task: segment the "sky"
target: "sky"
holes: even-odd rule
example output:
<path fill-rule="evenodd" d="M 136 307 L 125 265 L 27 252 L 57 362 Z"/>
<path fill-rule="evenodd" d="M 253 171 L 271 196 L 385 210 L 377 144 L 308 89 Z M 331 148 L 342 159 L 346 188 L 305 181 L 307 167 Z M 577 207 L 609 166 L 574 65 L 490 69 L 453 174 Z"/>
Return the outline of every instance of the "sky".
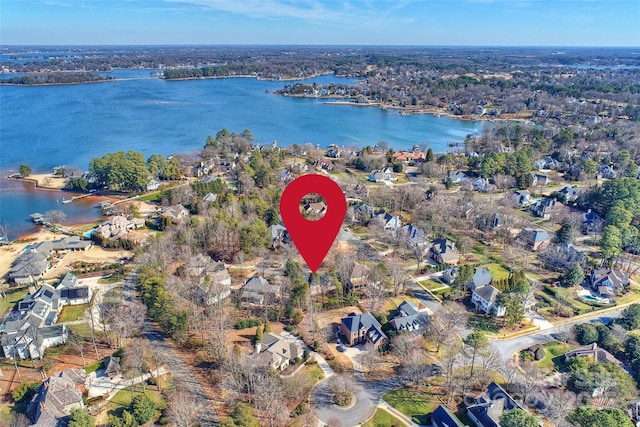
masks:
<path fill-rule="evenodd" d="M 0 45 L 87 45 L 186 44 L 377 45 L 543 46 L 623 46 L 640 47 L 640 0 L 0 0 Z"/>

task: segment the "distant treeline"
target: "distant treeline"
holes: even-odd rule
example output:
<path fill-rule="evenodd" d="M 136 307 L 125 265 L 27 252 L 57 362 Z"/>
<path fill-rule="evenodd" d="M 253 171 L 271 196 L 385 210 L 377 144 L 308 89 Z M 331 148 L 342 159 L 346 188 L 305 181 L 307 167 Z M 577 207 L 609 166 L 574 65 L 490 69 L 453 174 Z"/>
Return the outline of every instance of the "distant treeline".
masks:
<path fill-rule="evenodd" d="M 241 63 L 239 64 L 225 64 L 195 68 L 184 68 L 168 69 L 164 70 L 163 75 L 164 79 L 186 79 L 197 78 L 220 77 L 257 75 L 263 75 L 265 71 L 264 67 L 254 64 L 247 64 Z M 285 70 L 281 70 L 280 71 L 285 72 Z"/>
<path fill-rule="evenodd" d="M 10 78 L 8 79 L 1 79 L 0 83 L 4 84 L 25 85 L 63 84 L 81 83 L 111 80 L 115 78 L 101 75 L 97 73 L 86 72 L 76 73 L 60 72 L 62 73 L 34 74 Z"/>

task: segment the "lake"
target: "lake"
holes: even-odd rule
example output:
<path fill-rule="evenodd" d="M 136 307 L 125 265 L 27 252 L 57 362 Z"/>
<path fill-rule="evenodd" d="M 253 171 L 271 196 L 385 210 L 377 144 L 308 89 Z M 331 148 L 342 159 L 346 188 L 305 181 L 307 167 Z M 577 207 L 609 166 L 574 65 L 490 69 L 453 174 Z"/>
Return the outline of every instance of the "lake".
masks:
<path fill-rule="evenodd" d="M 86 169 L 92 158 L 120 150 L 137 150 L 148 156 L 153 153 L 166 155 L 183 152 L 194 152 L 202 148 L 208 135 L 214 135 L 222 128 L 238 132 L 249 129 L 260 144 L 268 144 L 276 140 L 281 146 L 310 143 L 324 148 L 331 144 L 350 147 L 372 145 L 384 140 L 395 150 L 407 149 L 426 141 L 435 152 L 446 152 L 449 142 L 462 142 L 467 135 L 479 132 L 484 124 L 427 115 L 401 116 L 396 110 L 327 104 L 325 99 L 283 97 L 269 92 L 295 82 L 265 81 L 247 78 L 234 78 L 179 81 L 167 81 L 149 76 L 154 70 L 117 70 L 110 74 L 123 80 L 101 83 L 32 87 L 0 86 L 0 172 L 5 175 L 23 163 L 30 165 L 35 172 L 48 172 L 59 165 L 74 166 Z M 0 224 L 8 224 L 12 236 L 21 235 L 34 228 L 24 221 L 36 206 L 40 212 L 60 208 L 56 200 L 63 197 L 60 192 L 54 197 L 43 191 L 26 191 L 0 178 Z M 354 82 L 332 76 L 322 76 L 302 81 L 307 83 Z M 62 207 L 70 221 L 80 218 L 71 203 Z"/>

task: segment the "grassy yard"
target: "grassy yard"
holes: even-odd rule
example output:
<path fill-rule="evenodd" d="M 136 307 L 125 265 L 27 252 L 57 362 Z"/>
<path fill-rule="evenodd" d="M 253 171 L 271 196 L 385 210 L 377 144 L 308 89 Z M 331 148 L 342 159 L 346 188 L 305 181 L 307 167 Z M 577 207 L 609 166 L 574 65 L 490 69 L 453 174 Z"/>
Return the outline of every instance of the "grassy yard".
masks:
<path fill-rule="evenodd" d="M 437 396 L 429 391 L 418 391 L 411 388 L 400 388 L 387 393 L 382 397 L 388 404 L 409 417 L 419 424 L 427 424 L 430 417 L 427 415 L 434 411 L 440 403 Z"/>
<path fill-rule="evenodd" d="M 546 372 L 550 372 L 556 369 L 556 362 L 558 357 L 562 357 L 564 353 L 570 349 L 570 346 L 564 343 L 557 341 L 546 343 L 543 346 L 546 351 L 545 357 L 541 360 L 537 362 L 539 368 Z"/>
<path fill-rule="evenodd" d="M 5 298 L 0 298 L 0 316 L 4 316 L 7 312 L 11 310 L 16 303 L 25 297 L 28 291 L 27 289 L 22 289 L 24 290 L 19 290 L 11 292 L 7 292 Z"/>
<path fill-rule="evenodd" d="M 131 390 L 129 387 L 118 392 L 107 405 L 108 414 L 120 417 L 124 410 L 129 410 L 132 399 Z M 161 413 L 166 407 L 166 402 L 156 386 L 146 386 L 146 390 L 144 394 L 152 400 L 156 406 L 156 414 L 153 420 L 156 420 L 160 417 Z M 133 396 L 143 395 L 142 389 L 140 384 L 135 386 L 135 390 Z"/>
<path fill-rule="evenodd" d="M 60 323 L 71 321 L 82 320 L 85 312 L 89 305 L 87 304 L 80 304 L 82 305 L 66 306 L 64 307 L 58 321 Z"/>
<path fill-rule="evenodd" d="M 502 265 L 496 263 L 492 263 L 483 266 L 481 267 L 486 267 L 488 268 L 490 272 L 492 277 L 496 280 L 505 279 L 509 277 L 509 271 L 502 266 Z"/>
<path fill-rule="evenodd" d="M 151 193 L 143 196 L 138 199 L 138 200 L 151 202 L 152 201 L 157 201 L 161 200 L 162 196 L 162 192 L 158 190 L 158 192 Z"/>
<path fill-rule="evenodd" d="M 116 283 L 123 282 L 126 276 L 125 274 L 121 274 L 118 273 L 110 275 L 110 276 L 98 279 L 98 284 L 112 284 Z"/>
<path fill-rule="evenodd" d="M 407 425 L 405 423 L 388 412 L 382 408 L 378 408 L 373 416 L 370 420 L 363 424 L 363 427 L 394 427 Z"/>
<path fill-rule="evenodd" d="M 472 314 L 468 322 L 468 326 L 473 329 L 481 332 L 496 333 L 500 332 L 500 326 L 496 323 L 496 319 L 495 317 L 482 314 Z"/>

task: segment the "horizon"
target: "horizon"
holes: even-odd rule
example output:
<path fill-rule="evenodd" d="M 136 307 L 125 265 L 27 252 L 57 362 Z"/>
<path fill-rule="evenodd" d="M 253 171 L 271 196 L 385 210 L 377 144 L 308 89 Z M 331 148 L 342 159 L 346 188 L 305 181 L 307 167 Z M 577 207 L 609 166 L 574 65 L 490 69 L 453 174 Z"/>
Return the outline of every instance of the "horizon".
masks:
<path fill-rule="evenodd" d="M 612 0 L 604 2 L 589 0 L 536 1 L 526 0 L 464 0 L 448 1 L 406 0 L 346 1 L 324 0 L 244 0 L 240 2 L 220 0 L 128 0 L 111 1 L 93 0 L 3 0 L 0 4 L 0 37 L 3 46 L 166 46 L 170 45 L 239 46 L 345 46 L 554 47 L 625 47 L 633 48 L 640 47 L 640 2 L 633 0 Z"/>
<path fill-rule="evenodd" d="M 631 46 L 615 45 L 504 45 L 440 45 L 436 44 L 430 45 L 374 44 L 282 44 L 274 43 L 270 44 L 250 43 L 177 43 L 173 44 L 167 43 L 153 43 L 139 44 L 133 43 L 111 44 L 6 44 L 0 45 L 0 50 L 16 47 L 22 48 L 31 47 L 38 48 L 61 47 L 73 48 L 98 47 L 108 48 L 113 47 L 231 47 L 277 47 L 316 48 L 320 47 L 327 48 L 447 48 L 462 49 L 466 48 L 473 49 L 585 49 L 622 49 L 627 50 L 640 49 L 640 44 Z"/>

